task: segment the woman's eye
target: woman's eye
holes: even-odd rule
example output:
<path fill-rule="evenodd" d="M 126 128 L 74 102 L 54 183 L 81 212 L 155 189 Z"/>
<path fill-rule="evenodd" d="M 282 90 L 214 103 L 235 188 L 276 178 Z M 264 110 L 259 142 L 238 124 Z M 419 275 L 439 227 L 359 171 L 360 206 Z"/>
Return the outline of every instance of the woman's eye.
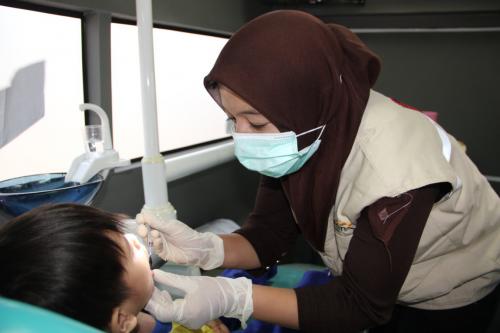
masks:
<path fill-rule="evenodd" d="M 257 128 L 262 128 L 266 126 L 268 124 L 266 123 L 264 124 L 252 124 L 251 123 L 252 127 L 259 129 Z"/>

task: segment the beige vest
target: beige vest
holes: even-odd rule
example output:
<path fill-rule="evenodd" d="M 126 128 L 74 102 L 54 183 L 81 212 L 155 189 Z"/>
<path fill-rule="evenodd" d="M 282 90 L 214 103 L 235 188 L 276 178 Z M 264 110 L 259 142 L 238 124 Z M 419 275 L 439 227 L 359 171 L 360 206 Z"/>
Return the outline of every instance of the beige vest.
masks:
<path fill-rule="evenodd" d="M 377 92 L 372 90 L 353 147 L 342 171 L 335 205 L 330 213 L 324 251 L 321 255 L 325 263 L 335 275 L 341 275 L 344 258 L 358 218 L 362 209 L 383 197 L 391 197 L 432 183 L 447 182 L 452 184 L 454 190 L 434 205 L 424 230 L 412 266 L 399 294 L 398 303 L 424 309 L 443 309 L 459 307 L 472 303 L 492 291 L 500 279 L 500 200 L 487 181 L 460 147 L 456 140 L 423 114 L 403 107 Z"/>

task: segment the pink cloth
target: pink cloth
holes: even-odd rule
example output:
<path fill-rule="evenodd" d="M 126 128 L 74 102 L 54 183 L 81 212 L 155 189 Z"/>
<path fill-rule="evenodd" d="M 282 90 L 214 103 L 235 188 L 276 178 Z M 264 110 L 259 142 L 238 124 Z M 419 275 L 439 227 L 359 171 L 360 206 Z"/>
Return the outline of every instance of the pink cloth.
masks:
<path fill-rule="evenodd" d="M 438 122 L 438 112 L 430 111 L 422 111 L 423 113 L 436 122 Z"/>

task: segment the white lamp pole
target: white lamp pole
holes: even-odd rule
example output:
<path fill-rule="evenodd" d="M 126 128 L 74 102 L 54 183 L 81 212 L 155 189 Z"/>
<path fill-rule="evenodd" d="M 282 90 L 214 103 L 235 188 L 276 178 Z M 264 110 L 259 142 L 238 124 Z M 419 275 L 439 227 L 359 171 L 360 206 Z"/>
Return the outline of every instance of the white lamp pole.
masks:
<path fill-rule="evenodd" d="M 153 35 L 152 14 L 152 0 L 136 0 L 136 6 L 138 33 L 141 82 L 141 90 L 145 149 L 144 156 L 141 162 L 142 166 L 144 194 L 145 196 L 145 205 L 143 210 L 148 210 L 165 218 L 176 218 L 176 212 L 174 208 L 168 201 L 165 164 L 163 157 L 159 151 L 158 124 L 157 115 L 156 92 L 154 65 Z"/>

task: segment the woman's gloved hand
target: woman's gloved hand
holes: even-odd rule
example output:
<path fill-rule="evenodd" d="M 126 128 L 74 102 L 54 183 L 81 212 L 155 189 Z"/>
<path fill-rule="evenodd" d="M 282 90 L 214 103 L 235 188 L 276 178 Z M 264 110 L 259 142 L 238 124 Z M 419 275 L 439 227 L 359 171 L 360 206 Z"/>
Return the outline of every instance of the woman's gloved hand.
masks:
<path fill-rule="evenodd" d="M 224 258 L 224 251 L 223 240 L 218 236 L 213 233 L 209 232 L 200 233 L 192 229 L 185 224 L 177 220 L 165 220 L 153 214 L 144 212 L 137 215 L 136 220 L 139 225 L 138 229 L 138 233 L 142 238 L 147 238 L 147 229 L 145 224 L 147 224 L 152 228 L 151 235 L 155 252 L 163 259 L 169 261 L 179 264 L 194 265 L 206 270 L 214 269 L 222 265 Z"/>
<path fill-rule="evenodd" d="M 252 287 L 251 280 L 243 277 L 235 279 L 220 277 L 196 276 L 185 276 L 168 273 L 158 270 L 154 270 L 154 280 L 163 285 L 176 288 L 186 293 L 184 298 L 173 301 L 168 293 L 156 295 L 156 290 L 146 308 L 158 321 L 174 321 L 192 329 L 197 329 L 209 321 L 222 316 L 240 319 L 243 328 L 245 328 L 247 320 L 253 312 Z"/>
<path fill-rule="evenodd" d="M 161 290 L 160 291 L 156 286 L 150 299 L 145 307 L 146 312 L 147 311 L 157 319 L 163 322 L 170 322 L 174 321 L 174 302 L 170 295 L 167 291 Z M 160 314 L 160 317 L 157 317 L 156 314 Z"/>

